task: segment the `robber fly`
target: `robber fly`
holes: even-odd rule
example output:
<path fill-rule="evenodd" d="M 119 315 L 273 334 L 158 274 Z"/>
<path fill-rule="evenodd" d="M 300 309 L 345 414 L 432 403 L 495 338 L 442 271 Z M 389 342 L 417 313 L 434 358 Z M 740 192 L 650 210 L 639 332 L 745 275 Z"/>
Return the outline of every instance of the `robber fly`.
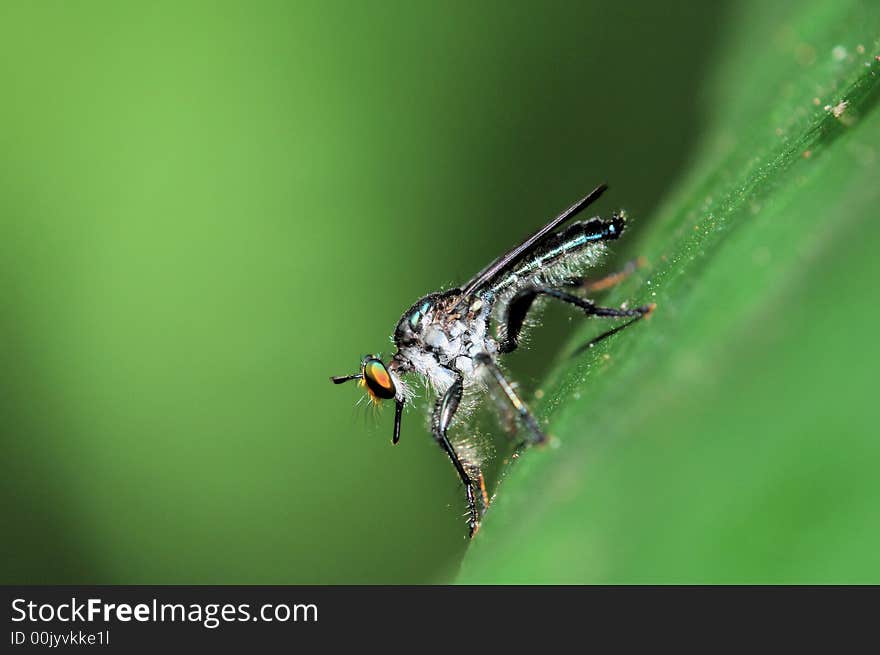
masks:
<path fill-rule="evenodd" d="M 447 433 L 457 415 L 461 420 L 476 403 L 469 400 L 488 390 L 507 407 L 527 433 L 527 442 L 541 444 L 548 438 L 498 363 L 499 357 L 516 349 L 534 301 L 543 296 L 574 305 L 589 316 L 632 318 L 630 323 L 650 314 L 654 304 L 628 309 L 602 307 L 576 293 L 606 288 L 623 277 L 620 273 L 589 284 L 579 275 L 586 268 L 596 264 L 605 249 L 605 242 L 621 237 L 626 220 L 622 211 L 613 213 L 611 219 L 595 218 L 570 224 L 565 229 L 557 230 L 599 198 L 608 187 L 602 184 L 522 242 L 486 266 L 463 286 L 423 296 L 402 315 L 392 338 L 397 350 L 387 363 L 374 354 L 363 359 L 358 373 L 330 378 L 336 384 L 357 380 L 375 404 L 394 399 L 396 407 L 392 443 L 399 441 L 403 408 L 414 396 L 403 377 L 409 374 L 420 375 L 436 395 L 429 425 L 434 438 L 448 456 L 466 490 L 468 523 L 471 536 L 478 530 L 481 513 L 478 509 L 478 498 L 484 513 L 489 504 L 480 464 L 471 447 L 452 442 Z"/>

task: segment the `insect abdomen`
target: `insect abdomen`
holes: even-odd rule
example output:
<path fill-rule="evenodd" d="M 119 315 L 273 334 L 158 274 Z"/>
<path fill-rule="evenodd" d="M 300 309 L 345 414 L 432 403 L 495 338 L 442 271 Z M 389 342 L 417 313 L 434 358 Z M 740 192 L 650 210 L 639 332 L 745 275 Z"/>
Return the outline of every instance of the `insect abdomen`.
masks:
<path fill-rule="evenodd" d="M 503 277 L 492 289 L 494 294 L 502 293 L 506 290 L 519 286 L 523 280 L 538 278 L 547 281 L 555 282 L 575 272 L 573 269 L 594 265 L 604 251 L 604 242 L 619 237 L 624 227 L 624 218 L 615 214 L 611 220 L 595 218 L 586 221 L 575 223 L 551 238 L 530 258 L 522 262 L 509 274 Z"/>

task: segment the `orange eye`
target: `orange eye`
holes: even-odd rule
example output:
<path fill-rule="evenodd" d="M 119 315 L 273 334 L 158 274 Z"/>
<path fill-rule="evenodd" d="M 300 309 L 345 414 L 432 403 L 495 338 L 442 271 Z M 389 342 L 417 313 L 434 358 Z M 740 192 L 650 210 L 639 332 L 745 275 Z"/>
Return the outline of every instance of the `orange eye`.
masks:
<path fill-rule="evenodd" d="M 363 378 L 366 386 L 370 394 L 376 399 L 390 399 L 395 397 L 396 391 L 394 383 L 385 365 L 378 358 L 366 358 L 363 363 Z"/>

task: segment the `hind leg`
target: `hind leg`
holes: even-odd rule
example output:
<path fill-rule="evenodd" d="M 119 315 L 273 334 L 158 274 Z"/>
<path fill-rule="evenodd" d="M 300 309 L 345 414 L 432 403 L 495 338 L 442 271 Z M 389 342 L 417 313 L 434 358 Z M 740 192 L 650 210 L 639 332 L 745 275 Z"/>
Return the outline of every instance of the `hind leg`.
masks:
<path fill-rule="evenodd" d="M 586 315 L 616 318 L 629 317 L 638 319 L 648 315 L 655 308 L 654 304 L 647 305 L 630 309 L 621 309 L 599 306 L 591 301 L 553 287 L 530 287 L 522 290 L 516 294 L 507 306 L 505 338 L 500 342 L 500 352 L 505 353 L 510 353 L 518 347 L 518 340 L 526 317 L 536 298 L 542 294 L 573 305 L 583 310 Z"/>

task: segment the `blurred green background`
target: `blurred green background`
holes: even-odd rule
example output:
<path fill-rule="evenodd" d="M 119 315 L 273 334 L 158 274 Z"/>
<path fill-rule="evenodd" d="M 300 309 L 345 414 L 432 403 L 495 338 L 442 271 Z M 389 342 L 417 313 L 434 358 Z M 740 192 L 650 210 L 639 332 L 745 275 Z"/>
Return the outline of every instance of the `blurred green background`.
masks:
<path fill-rule="evenodd" d="M 5 3 L 0 12 L 0 291 L 0 356 L 2 581 L 24 583 L 419 583 L 451 580 L 466 547 L 462 494 L 453 470 L 427 434 L 422 411 L 408 412 L 400 446 L 390 446 L 391 417 L 356 409 L 357 389 L 330 385 L 327 376 L 354 371 L 364 353 L 389 350 L 388 337 L 401 312 L 425 292 L 460 282 L 517 239 L 602 180 L 612 183 L 607 207 L 624 206 L 643 227 L 699 144 L 710 100 L 703 79 L 730 35 L 735 3 L 647 2 L 556 3 L 150 3 Z M 528 389 L 545 370 L 569 324 L 553 313 L 529 354 L 518 357 L 512 370 Z"/>

